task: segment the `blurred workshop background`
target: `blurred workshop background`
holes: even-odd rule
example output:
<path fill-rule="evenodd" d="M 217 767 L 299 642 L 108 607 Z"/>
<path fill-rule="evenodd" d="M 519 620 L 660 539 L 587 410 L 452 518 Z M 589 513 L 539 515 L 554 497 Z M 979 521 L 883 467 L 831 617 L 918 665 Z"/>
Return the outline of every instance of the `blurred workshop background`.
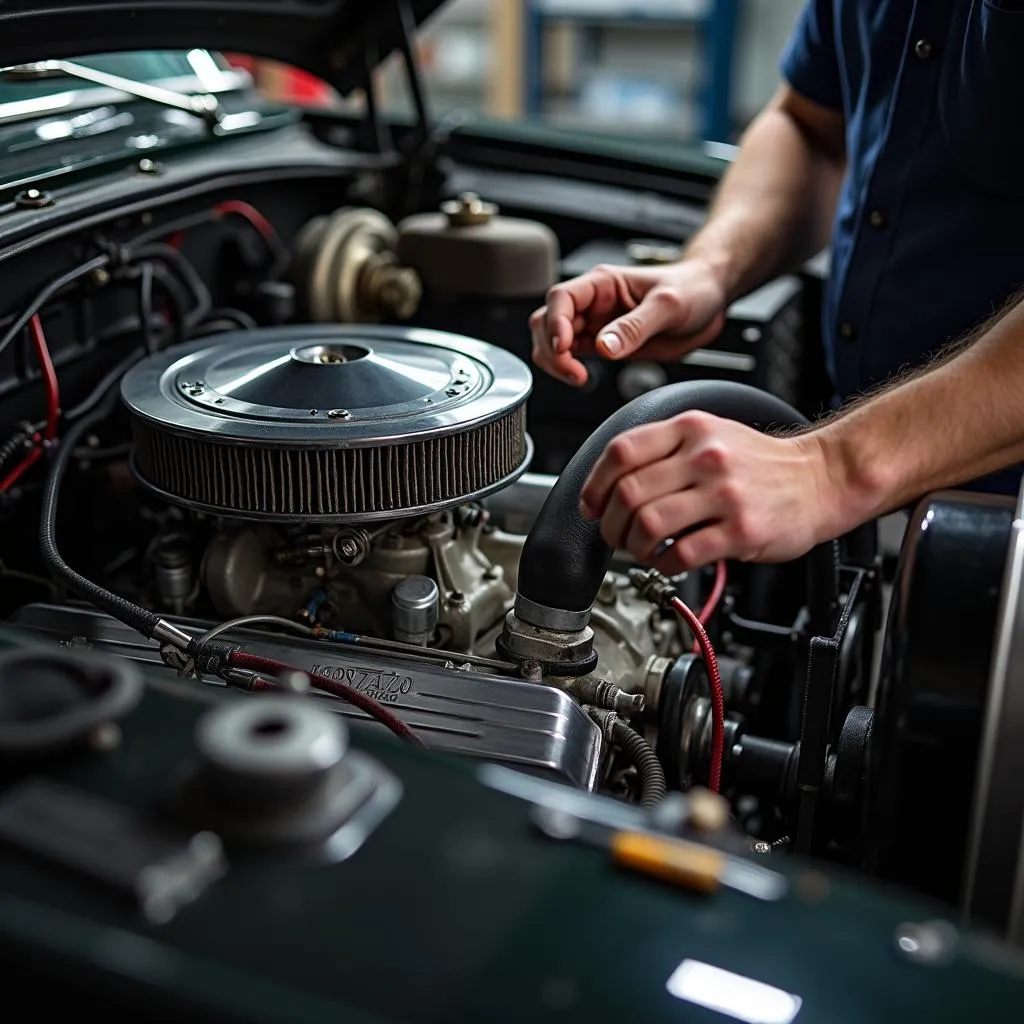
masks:
<path fill-rule="evenodd" d="M 423 27 L 416 41 L 434 115 L 460 113 L 475 118 L 540 122 L 574 132 L 643 136 L 647 141 L 728 143 L 758 111 L 779 83 L 778 62 L 803 0 L 452 0 Z M 273 97 L 316 106 L 340 102 L 322 84 L 290 69 L 262 61 L 244 61 L 264 90 Z M 399 64 L 393 60 L 379 71 L 378 97 L 384 111 L 401 116 L 410 106 Z"/>

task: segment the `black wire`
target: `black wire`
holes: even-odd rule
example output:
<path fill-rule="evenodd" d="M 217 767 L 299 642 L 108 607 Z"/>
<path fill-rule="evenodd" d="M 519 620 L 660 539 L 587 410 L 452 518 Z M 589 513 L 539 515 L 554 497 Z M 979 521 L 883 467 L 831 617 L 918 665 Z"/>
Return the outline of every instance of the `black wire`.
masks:
<path fill-rule="evenodd" d="M 133 259 L 138 254 L 138 250 L 154 242 L 163 240 L 178 232 L 183 232 L 193 228 L 216 222 L 222 217 L 215 208 L 168 223 L 160 225 L 138 235 L 126 243 L 125 248 Z M 252 231 L 265 245 L 271 258 L 271 268 L 268 274 L 273 278 L 280 274 L 290 260 L 290 255 L 286 247 L 276 238 L 268 238 L 253 225 L 246 221 Z"/>
<path fill-rule="evenodd" d="M 162 264 L 153 264 L 152 268 L 154 276 L 154 280 L 161 288 L 170 301 L 173 308 L 171 322 L 175 343 L 180 344 L 187 340 L 191 332 L 189 322 L 189 301 L 188 296 L 180 281 Z"/>
<path fill-rule="evenodd" d="M 126 442 L 121 444 L 110 446 L 106 448 L 93 448 L 86 446 L 81 446 L 75 449 L 75 459 L 81 461 L 97 461 L 122 458 L 130 455 L 134 446 L 132 442 Z"/>
<path fill-rule="evenodd" d="M 246 330 L 252 330 L 257 329 L 258 325 L 255 319 L 244 311 L 232 308 L 223 307 L 213 310 L 209 315 L 210 321 L 233 321 L 237 327 Z"/>
<path fill-rule="evenodd" d="M 42 289 L 17 318 L 12 325 L 0 339 L 0 353 L 3 353 L 20 334 L 34 315 L 38 313 L 49 300 L 67 286 L 90 274 L 109 265 L 110 257 L 105 254 L 96 257 L 76 267 L 50 282 Z"/>
<path fill-rule="evenodd" d="M 185 318 L 188 326 L 188 333 L 209 316 L 213 307 L 212 298 L 208 289 L 192 265 L 177 249 L 165 244 L 154 243 L 141 248 L 133 254 L 133 259 L 162 261 L 176 272 L 192 293 L 195 305 Z M 152 263 L 153 272 L 157 273 L 160 263 Z"/>
<path fill-rule="evenodd" d="M 71 426 L 63 438 L 46 480 L 40 515 L 40 548 L 44 564 L 50 573 L 102 610 L 137 630 L 147 637 L 151 637 L 160 620 L 157 615 L 142 608 L 85 578 L 66 563 L 58 550 L 56 542 L 56 525 L 59 491 L 65 473 L 77 447 L 85 433 L 101 421 L 112 411 L 117 395 L 112 389 L 90 414 Z"/>
<path fill-rule="evenodd" d="M 180 231 L 184 231 L 213 222 L 217 219 L 217 214 L 214 209 L 210 209 L 166 224 L 160 225 L 138 235 L 127 242 L 125 248 L 134 256 L 137 250 L 151 242 L 163 240 Z"/>
<path fill-rule="evenodd" d="M 153 302 L 153 267 L 150 262 L 142 263 L 140 275 L 139 304 L 139 312 L 144 344 L 147 351 L 152 354 L 159 348 L 158 342 L 153 332 L 154 309 Z"/>
<path fill-rule="evenodd" d="M 135 351 L 111 369 L 100 381 L 85 399 L 66 413 L 63 418 L 67 422 L 74 422 L 87 415 L 103 400 L 109 390 L 115 386 L 123 375 L 133 366 L 144 358 L 147 353 Z"/>
<path fill-rule="evenodd" d="M 139 304 L 140 316 L 144 345 L 144 351 L 134 351 L 109 370 L 84 400 L 65 413 L 63 417 L 66 422 L 73 422 L 90 413 L 122 376 L 146 355 L 155 352 L 160 345 L 153 333 L 152 326 L 154 316 L 153 301 L 154 265 L 147 261 L 138 268 L 140 284 Z M 181 289 L 177 288 L 176 295 L 172 295 L 172 302 L 182 298 Z M 175 323 L 180 323 L 182 317 L 180 311 Z"/>

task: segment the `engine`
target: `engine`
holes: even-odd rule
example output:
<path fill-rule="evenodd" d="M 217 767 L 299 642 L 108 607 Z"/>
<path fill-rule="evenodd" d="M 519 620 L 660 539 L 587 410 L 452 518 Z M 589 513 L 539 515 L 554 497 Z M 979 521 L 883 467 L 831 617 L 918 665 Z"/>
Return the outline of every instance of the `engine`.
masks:
<path fill-rule="evenodd" d="M 504 530 L 486 503 L 488 496 L 509 493 L 528 465 L 532 448 L 524 417 L 532 376 L 520 359 L 492 345 L 440 331 L 371 326 L 316 325 L 230 332 L 151 355 L 125 374 L 120 391 L 130 422 L 134 476 L 155 501 L 157 527 L 135 578 L 147 605 L 197 633 L 228 619 L 227 637 L 244 636 L 246 649 L 344 684 L 396 713 L 431 747 L 512 764 L 586 789 L 609 788 L 627 795 L 641 785 L 634 765 L 618 763 L 600 728 L 609 714 L 635 718 L 644 707 L 645 666 L 681 651 L 679 629 L 638 594 L 622 571 L 606 574 L 589 628 L 600 673 L 559 677 L 533 660 L 503 661 L 497 645 L 515 601 L 524 536 Z M 16 622 L 137 659 L 160 662 L 159 646 L 140 647 L 131 629 L 94 611 L 33 605 L 19 611 Z M 328 697 L 341 713 L 366 718 L 364 710 Z"/>
<path fill-rule="evenodd" d="M 231 230 L 221 248 L 188 244 L 197 223 L 216 227 L 227 214 L 266 227 L 253 208 L 235 201 L 155 225 L 111 245 L 73 272 L 90 280 L 75 295 L 84 325 L 99 324 L 91 340 L 47 311 L 47 334 L 62 366 L 59 397 L 43 375 L 28 379 L 21 421 L 0 449 L 0 513 L 26 551 L 0 563 L 10 624 L 53 645 L 90 648 L 144 664 L 181 694 L 299 692 L 363 730 L 387 731 L 441 754 L 534 775 L 639 805 L 659 829 L 683 806 L 664 795 L 705 786 L 724 795 L 750 850 L 769 857 L 785 849 L 837 861 L 952 903 L 970 900 L 978 917 L 1003 927 L 1010 880 L 988 866 L 1013 862 L 983 798 L 1000 788 L 973 765 L 1004 756 L 982 734 L 990 660 L 971 638 L 992 635 L 1012 508 L 922 506 L 929 530 L 912 529 L 877 678 L 872 669 L 885 579 L 871 529 L 818 547 L 791 566 L 716 565 L 669 580 L 606 547 L 598 525 L 579 515 L 579 490 L 610 438 L 636 425 L 698 409 L 762 428 L 806 423 L 788 400 L 731 379 L 659 378 L 621 403 L 560 411 L 559 382 L 534 380 L 524 360 L 522 327 L 556 274 L 557 242 L 546 225 L 499 216 L 491 205 L 465 197 L 395 225 L 377 211 L 350 207 L 301 220 L 290 251 L 277 239 L 253 256 Z M 949 822 L 957 855 L 923 872 L 935 819 Z M 924 557 L 940 547 L 941 560 L 970 565 L 951 587 Z M 919 637 L 917 624 L 933 620 L 944 645 Z M 49 590 L 45 603 L 24 596 L 29 585 Z M 35 348 L 49 359 L 39 323 Z M 50 415 L 38 422 L 40 391 Z"/>

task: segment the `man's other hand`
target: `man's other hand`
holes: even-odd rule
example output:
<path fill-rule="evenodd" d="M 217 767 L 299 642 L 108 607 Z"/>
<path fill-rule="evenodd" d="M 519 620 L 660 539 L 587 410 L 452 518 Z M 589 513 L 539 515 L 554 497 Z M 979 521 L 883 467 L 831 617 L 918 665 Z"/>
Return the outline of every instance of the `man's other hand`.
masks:
<path fill-rule="evenodd" d="M 601 265 L 583 275 L 550 288 L 544 305 L 530 317 L 534 363 L 550 374 L 578 387 L 587 382 L 587 371 L 580 358 L 595 354 L 608 359 L 622 359 L 636 356 L 653 360 L 674 360 L 714 339 L 723 328 L 727 301 L 725 290 L 711 264 L 699 259 L 687 259 L 675 265 L 654 268 Z"/>
<path fill-rule="evenodd" d="M 670 419 L 629 430 L 613 440 L 597 462 L 581 493 L 581 514 L 600 520 L 602 536 L 612 549 L 627 549 L 642 563 L 672 575 L 727 557 L 746 561 L 779 562 L 795 559 L 834 534 L 836 489 L 831 486 L 824 450 L 814 433 L 785 437 L 768 436 L 744 425 L 693 410 Z"/>

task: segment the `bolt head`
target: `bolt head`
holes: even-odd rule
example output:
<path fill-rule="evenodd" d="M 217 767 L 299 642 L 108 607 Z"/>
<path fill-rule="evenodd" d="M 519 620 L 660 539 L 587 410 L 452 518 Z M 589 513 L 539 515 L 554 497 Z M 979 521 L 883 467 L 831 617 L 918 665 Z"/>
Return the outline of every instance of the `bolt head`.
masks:
<path fill-rule="evenodd" d="M 53 198 L 49 193 L 37 188 L 29 188 L 19 193 L 15 198 L 15 203 L 19 208 L 28 209 L 38 209 L 46 207 L 50 205 L 54 202 Z"/>
<path fill-rule="evenodd" d="M 959 936 L 956 928 L 948 921 L 936 920 L 919 923 L 903 923 L 896 930 L 895 940 L 898 951 L 909 960 L 924 966 L 940 966 L 950 962 L 955 956 Z"/>

